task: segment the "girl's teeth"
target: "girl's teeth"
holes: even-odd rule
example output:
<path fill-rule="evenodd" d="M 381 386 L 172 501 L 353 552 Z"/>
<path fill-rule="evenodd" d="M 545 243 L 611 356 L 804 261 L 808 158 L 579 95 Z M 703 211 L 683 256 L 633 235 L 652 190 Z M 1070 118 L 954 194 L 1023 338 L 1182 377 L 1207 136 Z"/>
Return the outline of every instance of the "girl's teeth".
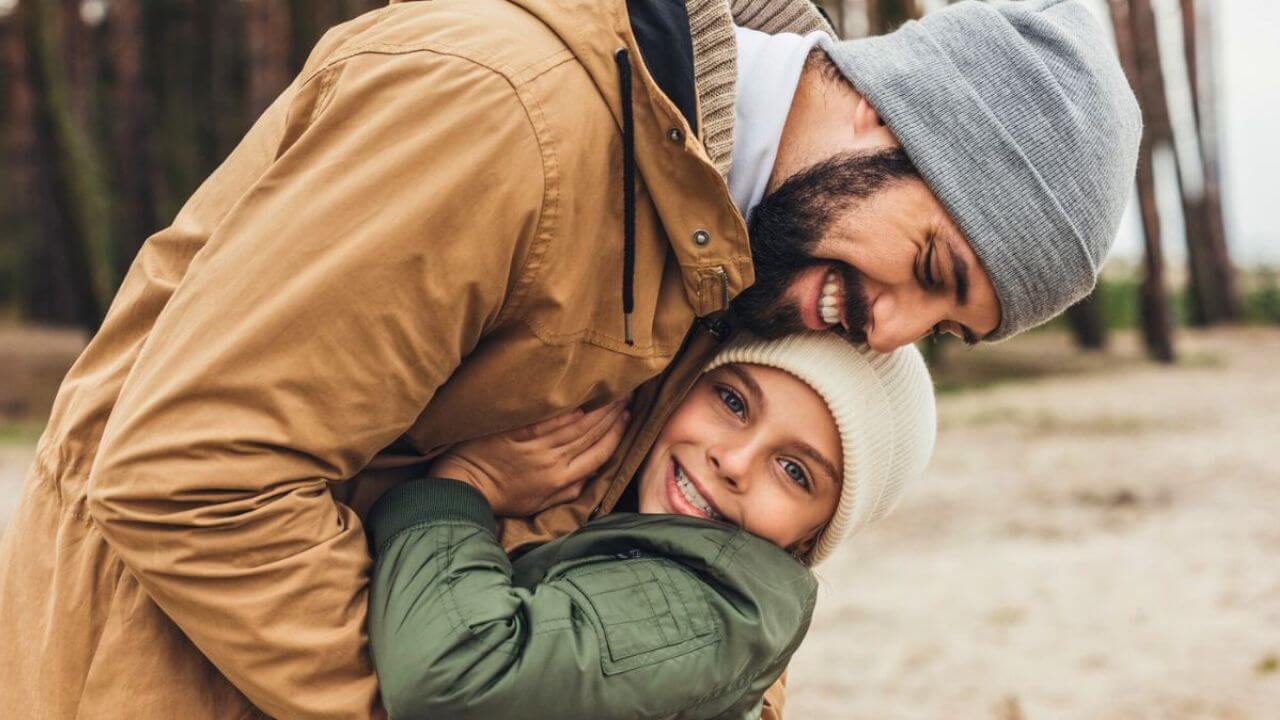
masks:
<path fill-rule="evenodd" d="M 677 486 L 685 500 L 712 519 L 720 520 L 720 517 L 710 506 L 684 474 L 682 468 L 677 464 L 675 468 L 675 476 Z"/>

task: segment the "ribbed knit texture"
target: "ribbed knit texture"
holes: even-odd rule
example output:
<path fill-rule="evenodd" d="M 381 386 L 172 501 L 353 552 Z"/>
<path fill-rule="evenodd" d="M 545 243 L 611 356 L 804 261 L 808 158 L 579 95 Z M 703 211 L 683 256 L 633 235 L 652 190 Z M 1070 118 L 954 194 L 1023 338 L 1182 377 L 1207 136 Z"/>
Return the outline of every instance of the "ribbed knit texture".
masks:
<path fill-rule="evenodd" d="M 722 175 L 727 175 L 730 164 L 733 141 L 737 51 L 733 31 L 733 24 L 769 33 L 789 32 L 803 34 L 816 30 L 822 30 L 834 36 L 834 31 L 809 0 L 686 0 L 694 53 L 694 69 L 701 124 L 702 141 L 710 159 Z"/>
<path fill-rule="evenodd" d="M 971 244 L 995 286 L 1003 317 L 991 340 L 1003 339 L 1046 321 L 1086 295 L 1094 286 L 1102 263 L 1113 243 L 1133 182 L 1142 123 L 1136 100 L 1102 28 L 1079 0 L 1024 0 L 1020 2 L 981 3 L 970 0 L 936 11 L 885 36 L 826 44 L 831 59 L 878 111 Z"/>
<path fill-rule="evenodd" d="M 887 514 L 897 502 L 905 483 L 923 474 L 936 440 L 936 411 L 931 379 L 919 351 L 910 345 L 885 355 L 854 346 L 830 333 L 801 333 L 768 342 L 744 333 L 738 336 L 708 364 L 707 371 L 729 363 L 757 364 L 784 370 L 805 382 L 823 398 L 835 421 L 841 439 L 843 475 L 840 501 L 832 519 L 820 535 L 809 561 L 814 565 L 826 558 L 841 542 Z"/>
<path fill-rule="evenodd" d="M 370 530 L 375 554 L 380 552 L 387 542 L 402 531 L 420 524 L 435 521 L 464 521 L 480 526 L 497 536 L 496 522 L 489 504 L 483 495 L 469 484 L 456 480 L 436 478 L 427 478 L 402 482 L 385 493 L 372 507 L 366 519 L 366 525 Z"/>

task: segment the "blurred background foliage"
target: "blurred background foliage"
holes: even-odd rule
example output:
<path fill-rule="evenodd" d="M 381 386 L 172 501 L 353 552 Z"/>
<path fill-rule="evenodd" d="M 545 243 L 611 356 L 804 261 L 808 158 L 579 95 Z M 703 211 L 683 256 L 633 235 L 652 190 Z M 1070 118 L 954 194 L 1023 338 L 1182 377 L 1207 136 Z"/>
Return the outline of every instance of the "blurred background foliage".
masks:
<path fill-rule="evenodd" d="M 4 163 L 0 173 L 0 314 L 12 320 L 95 329 L 143 239 L 165 224 L 299 68 L 324 29 L 384 4 L 379 0 L 0 0 L 0 131 L 4 138 Z M 1222 216 L 1210 39 L 1211 3 L 1175 0 L 1181 17 L 1181 48 L 1158 47 L 1153 0 L 1093 0 L 1103 17 L 1109 18 L 1116 46 L 1141 100 L 1148 121 L 1137 193 L 1147 243 L 1141 262 L 1107 276 L 1096 296 L 1065 319 L 1084 348 L 1105 346 L 1107 328 L 1141 327 L 1151 355 L 1169 361 L 1174 355 L 1171 328 L 1180 323 L 1277 322 L 1275 270 L 1257 267 L 1240 279 L 1231 261 Z M 1161 221 L 1153 189 L 1154 155 L 1176 142 L 1169 118 L 1180 111 L 1193 117 L 1192 149 L 1176 153 L 1188 264 L 1169 281 L 1161 251 Z M 882 33 L 947 3 L 943 0 L 824 0 L 819 5 L 845 37 Z M 1190 108 L 1171 108 L 1159 55 L 1175 50 L 1183 54 Z"/>
<path fill-rule="evenodd" d="M 1133 206 L 1096 292 L 1064 317 L 1010 342 L 967 349 L 950 339 L 925 343 L 939 395 L 940 441 L 928 476 L 906 495 L 902 507 L 827 566 L 814 629 L 792 666 L 789 718 L 1077 718 L 1186 720 L 1272 718 L 1280 704 L 1276 507 L 1280 500 L 1274 438 L 1280 396 L 1274 373 L 1280 348 L 1280 283 L 1271 198 L 1276 111 L 1274 27 L 1280 18 L 1273 0 L 1084 0 L 1110 33 L 1148 119 Z M 0 481 L 0 530 L 13 511 L 58 385 L 95 330 L 140 244 L 166 224 L 297 71 L 325 28 L 385 4 L 385 0 L 0 0 Z M 834 25 L 846 38 L 880 33 L 947 4 L 946 0 L 821 0 Z"/>
<path fill-rule="evenodd" d="M 0 304 L 11 319 L 93 329 L 98 323 L 135 253 L 148 235 L 169 222 L 200 181 L 209 174 L 301 66 L 317 38 L 330 26 L 384 4 L 377 0 L 0 0 L 0 130 L 5 142 L 0 195 Z"/>
<path fill-rule="evenodd" d="M 255 118 L 299 70 L 313 44 L 328 27 L 385 4 L 375 0 L 0 0 L 0 125 L 5 161 L 0 167 L 0 316 L 10 321 L 95 329 L 139 246 L 150 233 L 170 222 L 183 202 L 229 152 Z M 1084 348 L 1103 348 L 1109 329 L 1139 327 L 1151 357 L 1169 362 L 1174 358 L 1173 326 L 1280 321 L 1274 269 L 1234 267 L 1223 222 L 1211 38 L 1212 2 L 1162 0 L 1182 15 L 1182 36 L 1178 47 L 1159 46 L 1152 0 L 1091 0 L 1110 27 L 1120 55 L 1148 119 L 1136 192 L 1146 247 L 1138 263 L 1113 263 L 1097 293 L 1062 320 Z M 903 22 L 948 4 L 943 0 L 823 0 L 819 5 L 845 37 L 888 32 Z M 1155 198 L 1156 154 L 1174 155 L 1187 262 L 1169 268 L 1162 254 L 1161 221 Z M 1186 93 L 1167 92 L 1160 52 L 1181 54 Z M 1191 118 L 1191 150 L 1172 153 L 1177 117 Z"/>

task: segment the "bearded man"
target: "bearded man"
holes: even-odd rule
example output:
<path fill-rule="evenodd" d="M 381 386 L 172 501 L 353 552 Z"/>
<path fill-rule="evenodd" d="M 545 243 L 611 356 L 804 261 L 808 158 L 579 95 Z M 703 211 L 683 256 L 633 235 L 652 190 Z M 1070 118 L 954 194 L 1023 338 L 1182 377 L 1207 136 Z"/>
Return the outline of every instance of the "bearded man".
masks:
<path fill-rule="evenodd" d="M 881 38 L 837 43 L 819 12 L 801 0 L 438 0 L 391 4 L 326 33 L 298 76 L 175 218 L 143 246 L 101 328 L 65 380 L 0 552 L 0 708 L 26 716 L 159 718 L 366 718 L 382 714 L 364 632 L 369 558 L 359 519 L 374 498 L 453 443 L 633 395 L 633 421 L 611 460 L 535 504 L 551 508 L 504 524 L 501 540 L 511 551 L 568 531 L 614 506 L 662 423 L 737 321 L 762 334 L 828 329 L 883 351 L 943 331 L 977 342 L 1004 338 L 1044 321 L 1087 293 L 1111 244 L 1132 178 L 1141 123 L 1135 103 L 1103 34 L 1077 0 L 955 5 Z"/>

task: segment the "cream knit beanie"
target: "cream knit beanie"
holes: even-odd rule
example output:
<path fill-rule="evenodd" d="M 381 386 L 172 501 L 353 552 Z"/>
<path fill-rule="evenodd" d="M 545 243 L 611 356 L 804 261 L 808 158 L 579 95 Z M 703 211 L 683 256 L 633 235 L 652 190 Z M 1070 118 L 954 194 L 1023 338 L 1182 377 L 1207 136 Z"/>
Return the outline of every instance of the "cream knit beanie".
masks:
<path fill-rule="evenodd" d="M 895 504 L 905 483 L 921 475 L 932 453 L 936 435 L 936 411 L 931 379 L 919 351 L 909 345 L 885 355 L 857 347 L 831 333 L 800 333 L 773 340 L 763 340 L 742 332 L 708 364 L 706 371 L 728 364 L 757 364 L 784 370 L 805 382 L 825 400 L 841 436 L 843 473 L 841 496 L 832 519 L 820 535 L 808 562 L 814 565 L 826 558 L 842 540 L 852 536 L 865 526 L 885 516 Z"/>

